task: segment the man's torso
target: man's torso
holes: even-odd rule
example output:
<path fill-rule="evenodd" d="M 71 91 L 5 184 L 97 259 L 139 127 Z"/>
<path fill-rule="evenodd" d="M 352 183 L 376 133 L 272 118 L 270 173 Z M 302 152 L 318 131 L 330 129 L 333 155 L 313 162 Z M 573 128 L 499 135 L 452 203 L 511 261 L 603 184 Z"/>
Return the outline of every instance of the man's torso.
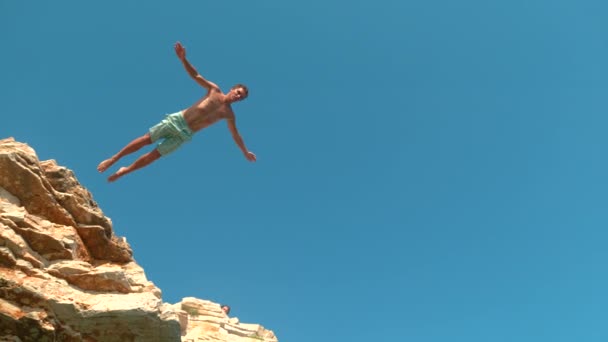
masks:
<path fill-rule="evenodd" d="M 210 90 L 206 96 L 202 98 L 189 108 L 184 110 L 183 113 L 184 118 L 188 125 L 192 130 L 194 132 L 198 131 L 211 125 L 222 119 L 232 118 L 234 115 L 230 105 L 223 101 L 223 94 L 218 90 Z"/>

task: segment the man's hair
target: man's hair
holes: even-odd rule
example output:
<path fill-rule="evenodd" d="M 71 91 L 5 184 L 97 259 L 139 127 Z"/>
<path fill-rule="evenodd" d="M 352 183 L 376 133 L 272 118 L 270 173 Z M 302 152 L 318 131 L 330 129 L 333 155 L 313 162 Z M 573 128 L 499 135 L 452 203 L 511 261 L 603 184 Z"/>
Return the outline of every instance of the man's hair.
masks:
<path fill-rule="evenodd" d="M 243 99 L 247 98 L 248 96 L 249 91 L 247 86 L 239 83 L 239 84 L 234 85 L 231 89 L 235 89 L 240 87 L 241 88 L 243 89 L 245 94 L 244 95 Z"/>
<path fill-rule="evenodd" d="M 229 314 L 230 312 L 230 308 L 231 310 L 230 306 L 225 304 L 221 304 L 220 306 L 223 310 L 223 307 L 227 307 L 227 311 L 226 314 Z"/>

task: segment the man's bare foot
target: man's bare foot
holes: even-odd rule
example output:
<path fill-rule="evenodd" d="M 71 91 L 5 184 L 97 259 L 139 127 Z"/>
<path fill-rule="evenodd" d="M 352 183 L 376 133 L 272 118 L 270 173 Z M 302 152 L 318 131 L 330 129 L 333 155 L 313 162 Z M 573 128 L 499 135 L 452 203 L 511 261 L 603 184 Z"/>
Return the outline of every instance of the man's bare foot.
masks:
<path fill-rule="evenodd" d="M 115 181 L 126 173 L 127 169 L 127 167 L 121 167 L 118 171 L 109 177 L 108 180 L 109 182 L 113 182 Z"/>
<path fill-rule="evenodd" d="M 105 160 L 98 165 L 97 170 L 101 173 L 105 171 L 115 163 L 115 159 L 114 161 L 113 158 L 110 158 Z"/>

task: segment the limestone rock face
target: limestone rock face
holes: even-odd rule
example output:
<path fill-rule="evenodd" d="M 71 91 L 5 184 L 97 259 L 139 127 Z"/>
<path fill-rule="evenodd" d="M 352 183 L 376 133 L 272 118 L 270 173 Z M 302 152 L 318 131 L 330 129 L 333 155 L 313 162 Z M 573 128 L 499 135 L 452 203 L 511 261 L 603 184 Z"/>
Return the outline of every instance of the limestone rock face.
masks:
<path fill-rule="evenodd" d="M 0 141 L 0 341 L 43 341 L 127 342 L 204 341 L 249 342 L 253 340 L 273 342 L 278 341 L 273 333 L 259 325 L 239 323 L 237 318 L 229 318 L 220 308 L 219 304 L 194 298 L 187 298 L 176 304 L 163 303 L 160 290 L 146 278 L 144 271 L 133 259 L 133 252 L 125 238 L 115 236 L 111 220 L 103 214 L 90 192 L 79 183 L 73 172 L 51 160 L 39 161 L 34 149 L 9 137 Z"/>
<path fill-rule="evenodd" d="M 182 318 L 185 312 L 186 318 L 182 320 L 187 324 L 186 333 L 181 340 L 185 342 L 210 341 L 246 342 L 259 341 L 278 342 L 273 332 L 257 324 L 247 324 L 239 323 L 238 317 L 230 318 L 221 310 L 220 305 L 212 302 L 191 297 L 186 297 L 179 303 L 175 304 L 174 308 L 182 311 Z"/>

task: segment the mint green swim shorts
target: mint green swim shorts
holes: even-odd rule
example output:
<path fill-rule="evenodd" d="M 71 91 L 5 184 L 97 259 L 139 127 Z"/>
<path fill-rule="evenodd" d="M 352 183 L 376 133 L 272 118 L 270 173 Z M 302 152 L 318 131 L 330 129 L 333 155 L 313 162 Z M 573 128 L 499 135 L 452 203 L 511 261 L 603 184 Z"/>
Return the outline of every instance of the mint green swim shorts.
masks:
<path fill-rule="evenodd" d="M 181 110 L 180 112 L 169 114 L 159 123 L 149 129 L 149 131 L 152 142 L 155 142 L 160 139 L 164 139 L 158 144 L 157 149 L 162 156 L 166 155 L 174 151 L 184 143 L 191 140 L 193 133 L 192 131 L 188 126 L 183 116 Z"/>

